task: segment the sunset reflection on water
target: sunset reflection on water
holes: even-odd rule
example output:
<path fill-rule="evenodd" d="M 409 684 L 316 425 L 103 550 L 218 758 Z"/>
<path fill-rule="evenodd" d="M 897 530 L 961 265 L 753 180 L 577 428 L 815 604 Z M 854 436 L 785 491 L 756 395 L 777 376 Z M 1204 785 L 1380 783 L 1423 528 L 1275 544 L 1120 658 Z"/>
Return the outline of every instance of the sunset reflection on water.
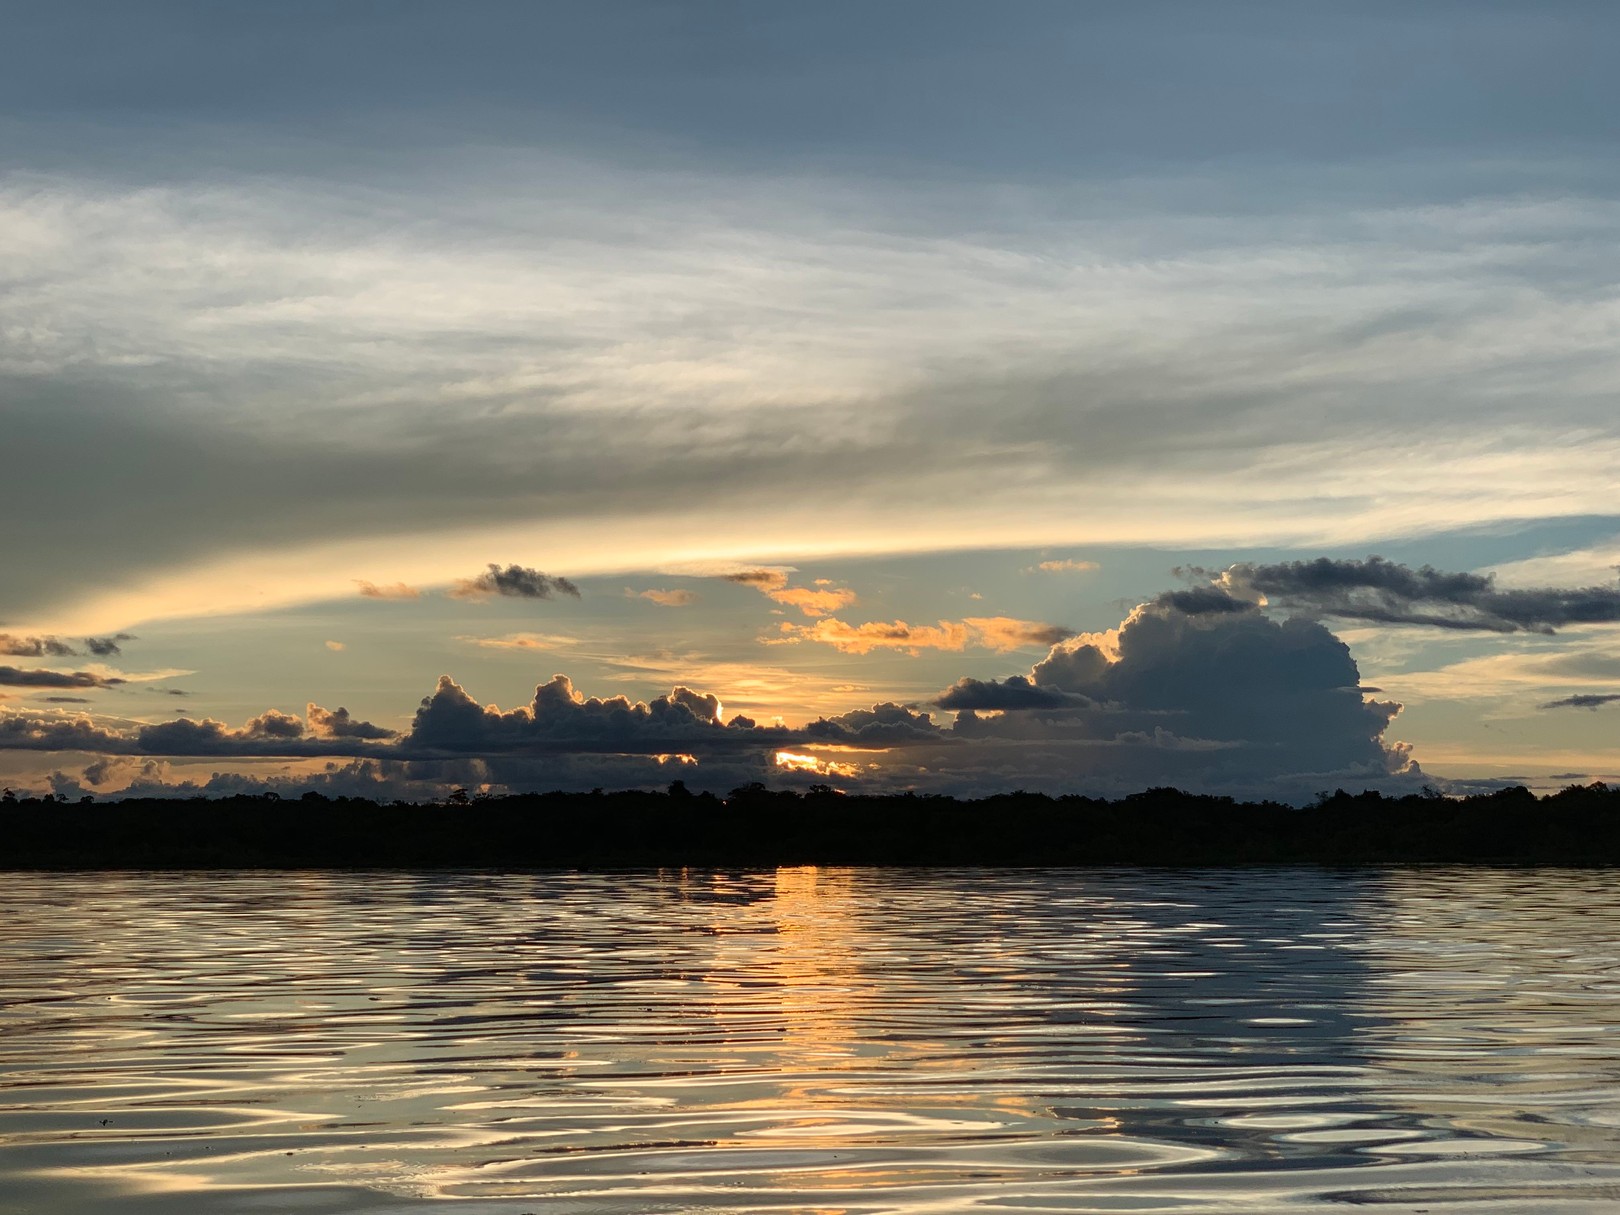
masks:
<path fill-rule="evenodd" d="M 7 875 L 0 978 L 0 1211 L 401 1211 L 448 1200 L 467 1212 L 1178 1210 L 1308 1211 L 1352 1201 L 1572 1211 L 1609 1209 L 1620 1184 L 1620 901 L 1598 876 L 1572 872 L 792 870 L 727 873 Z"/>

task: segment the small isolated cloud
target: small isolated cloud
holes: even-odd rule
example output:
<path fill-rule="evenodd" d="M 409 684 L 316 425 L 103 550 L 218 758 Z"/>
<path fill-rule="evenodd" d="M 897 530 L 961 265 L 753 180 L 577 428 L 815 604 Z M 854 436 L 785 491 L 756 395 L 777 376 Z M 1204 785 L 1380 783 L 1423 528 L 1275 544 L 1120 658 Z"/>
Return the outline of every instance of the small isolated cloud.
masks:
<path fill-rule="evenodd" d="M 642 599 L 664 607 L 686 607 L 697 601 L 698 596 L 695 592 L 684 589 L 649 589 L 638 592 L 626 589 L 627 597 Z"/>
<path fill-rule="evenodd" d="M 1032 567 L 1026 568 L 1025 573 L 1040 573 L 1093 572 L 1100 568 L 1098 562 L 1075 559 L 1055 559 L 1043 561 Z"/>
<path fill-rule="evenodd" d="M 805 616 L 816 618 L 825 616 L 857 602 L 857 595 L 847 587 L 788 587 L 768 592 L 770 598 L 781 604 L 799 609 Z"/>
<path fill-rule="evenodd" d="M 752 587 L 765 593 L 786 587 L 792 567 L 760 567 L 719 575 L 723 580 L 737 584 Z"/>
<path fill-rule="evenodd" d="M 357 579 L 355 582 L 360 596 L 375 599 L 402 600 L 417 599 L 421 597 L 421 591 L 402 582 L 397 582 L 390 584 L 379 584 Z"/>
<path fill-rule="evenodd" d="M 84 697 L 60 695 L 47 696 L 42 698 L 45 703 L 62 704 L 87 704 L 93 702 L 88 698 Z"/>
<path fill-rule="evenodd" d="M 108 657 L 121 655 L 122 651 L 120 643 L 136 639 L 133 634 L 119 633 L 108 637 L 84 637 L 83 643 L 88 652 L 94 657 Z"/>
<path fill-rule="evenodd" d="M 110 688 L 129 682 L 124 678 L 100 674 L 90 671 L 62 672 L 40 669 L 26 669 L 9 666 L 0 666 L 0 685 L 16 687 L 72 689 L 77 688 Z"/>
<path fill-rule="evenodd" d="M 332 640 L 326 640 L 324 643 L 325 648 L 333 652 L 343 652 L 346 648 L 346 644 L 340 641 Z"/>
<path fill-rule="evenodd" d="M 1074 635 L 1072 630 L 1050 624 L 1007 617 L 968 618 L 955 622 L 942 620 L 932 625 L 915 625 L 902 621 L 853 624 L 830 616 L 808 625 L 782 623 L 779 636 L 763 639 L 772 644 L 788 644 L 806 640 L 830 645 L 844 653 L 864 655 L 880 649 L 894 649 L 916 656 L 926 649 L 960 651 L 971 645 L 1004 653 L 1024 647 L 1049 647 Z"/>
<path fill-rule="evenodd" d="M 850 588 L 839 586 L 829 579 L 816 579 L 811 586 L 792 587 L 788 585 L 791 567 L 761 567 L 720 575 L 724 580 L 756 589 L 773 601 L 788 607 L 796 608 L 807 617 L 820 618 L 857 602 L 857 595 Z"/>
<path fill-rule="evenodd" d="M 1607 693 L 1605 694 L 1578 694 L 1547 702 L 1537 706 L 1541 709 L 1574 708 L 1583 708 L 1593 710 L 1605 705 L 1620 701 L 1620 693 Z"/>
<path fill-rule="evenodd" d="M 485 572 L 473 578 L 457 580 L 447 593 L 453 598 L 477 600 L 495 596 L 529 599 L 549 600 L 559 593 L 576 598 L 580 598 L 580 591 L 572 581 L 564 577 L 548 575 L 536 569 L 515 564 L 503 567 L 491 562 Z"/>
<path fill-rule="evenodd" d="M 1310 614 L 1389 624 L 1422 625 L 1457 630 L 1551 634 L 1568 625 L 1620 622 L 1620 586 L 1597 586 L 1573 589 L 1549 587 L 1498 589 L 1493 575 L 1443 571 L 1427 566 L 1414 569 L 1374 555 L 1362 560 L 1319 559 L 1271 564 L 1239 563 L 1214 576 L 1213 586 L 1190 592 L 1171 592 L 1167 595 L 1203 594 L 1201 602 L 1176 603 L 1187 613 L 1242 610 L 1242 605 L 1264 604 Z M 1194 569 L 1186 572 L 1208 575 L 1210 571 Z"/>

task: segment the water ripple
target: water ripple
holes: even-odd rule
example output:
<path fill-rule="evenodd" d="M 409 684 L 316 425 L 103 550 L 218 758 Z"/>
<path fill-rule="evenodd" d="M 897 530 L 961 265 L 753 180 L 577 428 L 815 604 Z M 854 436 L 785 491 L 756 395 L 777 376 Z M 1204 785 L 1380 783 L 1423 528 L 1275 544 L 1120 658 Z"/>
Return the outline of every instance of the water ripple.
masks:
<path fill-rule="evenodd" d="M 0 900 L 0 1212 L 401 1212 L 452 1200 L 465 1213 L 582 1212 L 1308 1212 L 1352 1202 L 1397 1210 L 1613 1212 L 1620 1198 L 1620 899 L 1602 874 L 1571 871 L 785 871 L 582 874 L 8 874 Z"/>

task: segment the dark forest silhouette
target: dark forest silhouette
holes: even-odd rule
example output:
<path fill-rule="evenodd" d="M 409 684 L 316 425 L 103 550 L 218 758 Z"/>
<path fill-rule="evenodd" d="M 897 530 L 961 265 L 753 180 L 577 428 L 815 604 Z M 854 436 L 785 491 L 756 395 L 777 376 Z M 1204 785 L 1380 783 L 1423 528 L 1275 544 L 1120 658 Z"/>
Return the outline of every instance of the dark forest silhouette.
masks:
<path fill-rule="evenodd" d="M 133 799 L 103 803 L 8 797 L 0 811 L 0 868 L 357 868 L 770 866 L 787 864 L 980 865 L 1210 865 L 1284 863 L 1476 863 L 1620 865 L 1620 790 L 1592 783 L 1538 798 L 1522 786 L 1458 799 L 1438 795 L 1325 794 L 1307 809 L 1155 788 L 1116 801 L 1016 792 L 971 800 L 919 795 L 845 795 L 821 785 L 802 795 L 751 784 L 723 798 L 689 792 L 678 781 L 665 792 L 631 791 L 472 797 L 458 789 L 439 804 L 379 803 L 356 798 L 244 796 L 216 799 Z"/>

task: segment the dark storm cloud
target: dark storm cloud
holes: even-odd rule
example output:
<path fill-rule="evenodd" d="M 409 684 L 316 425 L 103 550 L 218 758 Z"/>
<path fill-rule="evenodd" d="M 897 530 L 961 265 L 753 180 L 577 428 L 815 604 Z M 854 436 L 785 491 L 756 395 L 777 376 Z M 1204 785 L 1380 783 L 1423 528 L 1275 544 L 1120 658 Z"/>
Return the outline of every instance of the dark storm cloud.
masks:
<path fill-rule="evenodd" d="M 1232 613 L 1257 610 L 1255 603 L 1234 597 L 1216 587 L 1195 587 L 1187 589 L 1166 591 L 1160 594 L 1154 602 L 1189 615 L 1198 615 L 1214 613 Z"/>
<path fill-rule="evenodd" d="M 61 672 L 39 669 L 24 669 L 11 666 L 0 666 L 0 685 L 19 687 L 58 688 L 109 688 L 124 684 L 126 680 L 116 677 L 104 676 L 85 671 L 73 672 Z"/>
<path fill-rule="evenodd" d="M 1317 559 L 1270 564 L 1239 563 L 1220 574 L 1220 585 L 1232 592 L 1225 596 L 1219 586 L 1172 593 L 1192 597 L 1181 610 L 1196 612 L 1241 610 L 1234 605 L 1263 595 L 1270 605 L 1307 613 L 1380 623 L 1427 625 L 1446 629 L 1551 634 L 1568 625 L 1620 622 L 1620 587 L 1498 589 L 1492 575 L 1442 571 L 1426 565 L 1416 569 L 1372 555 L 1364 560 Z"/>
<path fill-rule="evenodd" d="M 580 593 L 576 585 L 565 577 L 547 575 L 536 569 L 513 564 L 503 567 L 491 562 L 485 572 L 473 578 L 458 581 L 448 593 L 454 597 L 465 598 L 477 598 L 495 595 L 519 598 L 549 600 L 558 592 L 579 599 Z"/>
<path fill-rule="evenodd" d="M 648 754 L 767 747 L 790 736 L 787 731 L 759 728 L 738 717 L 727 723 L 721 722 L 719 698 L 679 686 L 649 702 L 635 702 L 621 696 L 603 699 L 581 695 L 566 675 L 558 675 L 536 688 L 531 704 L 504 712 L 479 703 L 449 676 L 441 676 L 436 690 L 421 703 L 400 748 L 415 754 L 577 751 Z"/>
<path fill-rule="evenodd" d="M 380 748 L 379 740 L 391 738 L 394 732 L 351 717 L 346 709 L 329 710 L 312 703 L 307 705 L 305 719 L 272 708 L 250 719 L 239 729 L 211 719 L 197 720 L 181 719 L 137 728 L 125 752 L 157 756 L 251 756 L 300 757 L 334 755 L 392 754 Z"/>
<path fill-rule="evenodd" d="M 340 707 L 334 710 L 328 710 L 312 703 L 307 706 L 306 719 L 310 734 L 316 737 L 342 739 L 379 740 L 394 737 L 397 732 L 352 717 L 346 708 Z"/>
<path fill-rule="evenodd" d="M 34 751 L 85 751 L 119 755 L 129 750 L 130 740 L 126 734 L 98 725 L 88 717 L 24 712 L 0 712 L 0 749 Z"/>
<path fill-rule="evenodd" d="M 1134 610 L 1112 639 L 1076 638 L 1056 645 L 1027 675 L 989 681 L 961 679 L 935 702 L 959 711 L 948 735 L 971 745 L 929 755 L 909 751 L 906 758 L 954 787 L 988 791 L 998 786 L 1124 793 L 1156 784 L 1299 800 L 1325 785 L 1407 787 L 1423 776 L 1402 744 L 1387 744 L 1382 735 L 1400 706 L 1366 698 L 1349 648 L 1322 625 L 1306 619 L 1274 620 L 1249 605 L 1228 606 L 1202 594 L 1166 594 Z"/>
<path fill-rule="evenodd" d="M 1092 703 L 1085 698 L 1053 688 L 1042 688 L 1029 677 L 1014 675 L 1002 680 L 981 680 L 969 677 L 959 679 L 937 697 L 933 703 L 940 709 L 953 710 L 1005 711 L 1038 708 L 1055 708 Z"/>
<path fill-rule="evenodd" d="M 823 717 L 806 725 L 801 733 L 806 741 L 880 747 L 924 741 L 938 742 L 945 739 L 945 732 L 932 719 L 931 714 L 917 712 L 911 707 L 886 701 L 869 709 L 858 709 L 832 717 Z"/>
<path fill-rule="evenodd" d="M 1612 694 L 1578 694 L 1544 703 L 1538 706 L 1540 709 L 1577 708 L 1596 709 L 1604 705 L 1620 701 L 1620 693 Z"/>

